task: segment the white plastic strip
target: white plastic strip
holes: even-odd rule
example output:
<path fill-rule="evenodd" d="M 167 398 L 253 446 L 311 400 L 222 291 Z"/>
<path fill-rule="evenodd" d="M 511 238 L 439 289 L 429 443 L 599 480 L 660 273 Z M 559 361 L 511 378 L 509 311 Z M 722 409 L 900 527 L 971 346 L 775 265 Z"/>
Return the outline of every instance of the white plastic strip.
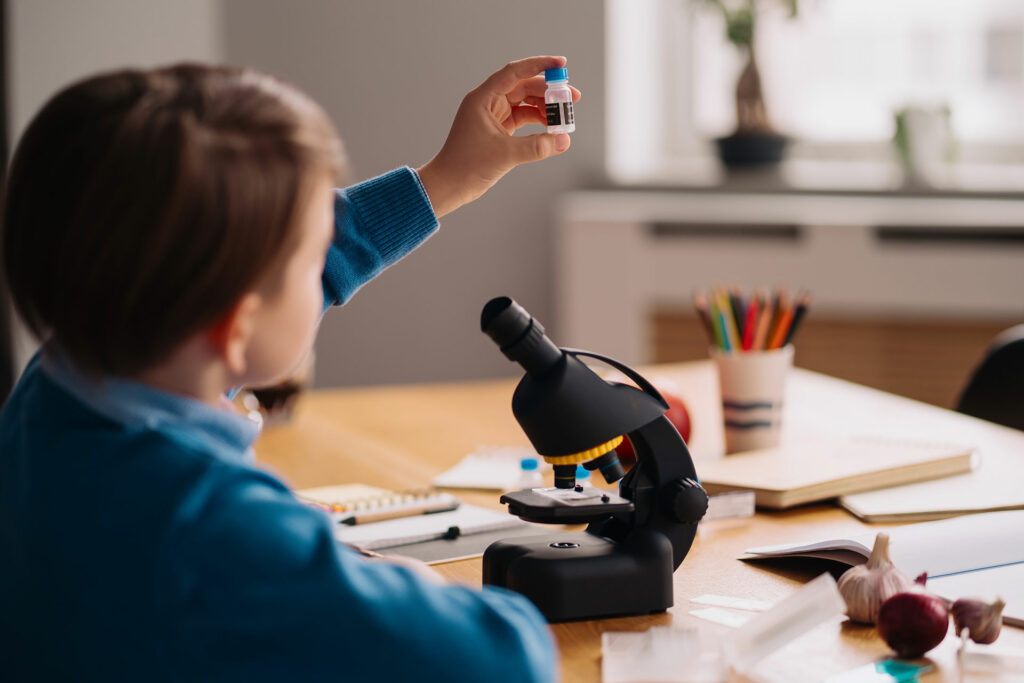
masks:
<path fill-rule="evenodd" d="M 725 644 L 726 659 L 735 670 L 741 673 L 749 670 L 754 664 L 791 641 L 824 622 L 842 615 L 845 611 L 845 604 L 831 575 L 826 573 L 816 578 L 769 610 L 755 616 L 738 630 Z"/>

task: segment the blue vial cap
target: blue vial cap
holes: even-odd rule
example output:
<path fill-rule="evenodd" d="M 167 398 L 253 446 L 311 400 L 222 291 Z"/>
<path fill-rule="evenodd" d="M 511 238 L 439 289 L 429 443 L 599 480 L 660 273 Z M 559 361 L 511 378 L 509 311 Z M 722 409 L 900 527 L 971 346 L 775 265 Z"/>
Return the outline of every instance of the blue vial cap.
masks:
<path fill-rule="evenodd" d="M 536 458 L 526 457 L 522 458 L 520 462 L 521 470 L 526 471 L 533 471 L 538 469 L 538 462 Z"/>
<path fill-rule="evenodd" d="M 591 472 L 585 468 L 584 468 L 582 464 L 577 464 L 576 477 L 577 480 L 586 479 L 591 476 Z"/>
<path fill-rule="evenodd" d="M 554 68 L 545 70 L 545 82 L 568 80 L 568 76 L 567 69 L 563 67 L 564 68 Z"/>

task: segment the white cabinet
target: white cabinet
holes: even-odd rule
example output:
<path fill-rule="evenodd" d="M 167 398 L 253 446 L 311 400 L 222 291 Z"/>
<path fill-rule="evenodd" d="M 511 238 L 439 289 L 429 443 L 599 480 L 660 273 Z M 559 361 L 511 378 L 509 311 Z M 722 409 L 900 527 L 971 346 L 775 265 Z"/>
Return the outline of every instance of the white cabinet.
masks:
<path fill-rule="evenodd" d="M 748 288 L 781 285 L 812 290 L 815 314 L 961 320 L 1024 319 L 1024 198 L 946 197 L 887 195 L 833 195 L 793 193 L 667 192 L 617 190 L 580 192 L 567 195 L 560 205 L 557 242 L 557 337 L 562 345 L 588 347 L 632 363 L 649 362 L 649 315 L 656 306 L 687 306 L 693 290 L 723 284 Z"/>

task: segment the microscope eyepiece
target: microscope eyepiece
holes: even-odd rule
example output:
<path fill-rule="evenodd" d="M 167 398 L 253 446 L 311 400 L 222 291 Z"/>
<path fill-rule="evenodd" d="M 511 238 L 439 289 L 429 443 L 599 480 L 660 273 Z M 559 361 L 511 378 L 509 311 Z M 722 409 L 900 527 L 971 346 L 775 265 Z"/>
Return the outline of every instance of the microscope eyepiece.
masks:
<path fill-rule="evenodd" d="M 505 356 L 521 365 L 530 374 L 541 375 L 563 358 L 563 352 L 545 335 L 543 326 L 538 322 L 521 306 L 509 297 L 497 297 L 486 304 L 481 315 L 481 330 L 489 336 L 498 345 Z"/>

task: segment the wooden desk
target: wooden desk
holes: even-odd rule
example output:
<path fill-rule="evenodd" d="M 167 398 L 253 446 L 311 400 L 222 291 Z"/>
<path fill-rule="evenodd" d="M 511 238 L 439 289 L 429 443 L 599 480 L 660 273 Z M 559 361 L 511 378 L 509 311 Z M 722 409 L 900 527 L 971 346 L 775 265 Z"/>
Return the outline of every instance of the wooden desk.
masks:
<path fill-rule="evenodd" d="M 469 383 L 418 385 L 315 392 L 303 397 L 290 424 L 268 427 L 256 447 L 258 459 L 297 488 L 354 481 L 391 488 L 419 488 L 481 445 L 529 445 L 509 411 L 514 380 Z M 854 532 L 866 526 L 837 508 L 821 505 L 780 513 L 760 513 L 752 520 L 701 533 L 674 578 L 675 606 L 661 615 L 579 622 L 552 626 L 562 655 L 562 681 L 600 681 L 600 634 L 604 631 L 640 631 L 654 625 L 694 624 L 703 629 L 725 629 L 689 616 L 689 599 L 708 592 L 771 601 L 785 597 L 816 573 L 805 565 L 760 566 L 735 560 L 744 548 Z M 787 386 L 784 435 L 813 433 L 942 438 L 975 445 L 984 453 L 1007 448 L 1024 456 L 1024 434 L 920 403 L 806 371 L 795 370 Z M 761 662 L 754 681 L 813 681 L 873 661 L 889 652 L 872 627 L 855 626 L 839 619 L 820 627 Z M 709 362 L 650 367 L 644 374 L 672 379 L 690 408 L 694 426 L 690 447 L 697 460 L 722 453 L 717 384 Z M 930 655 L 938 670 L 924 681 L 956 680 L 954 639 L 950 636 Z M 439 566 L 441 572 L 452 579 L 479 584 L 482 564 L 478 558 Z M 1004 629 L 999 642 L 1024 649 L 1024 630 Z M 462 495 L 472 502 L 498 507 L 497 496 Z"/>

